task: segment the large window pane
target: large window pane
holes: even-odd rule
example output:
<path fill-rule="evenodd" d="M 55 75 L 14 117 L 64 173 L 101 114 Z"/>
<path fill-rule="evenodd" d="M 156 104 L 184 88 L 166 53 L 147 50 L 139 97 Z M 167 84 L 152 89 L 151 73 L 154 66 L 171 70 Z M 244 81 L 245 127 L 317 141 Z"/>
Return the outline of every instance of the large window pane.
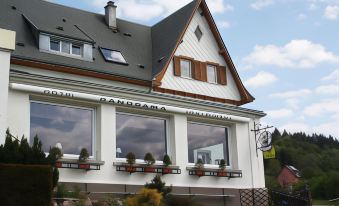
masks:
<path fill-rule="evenodd" d="M 35 102 L 31 102 L 30 117 L 30 139 L 32 144 L 33 136 L 37 135 L 42 142 L 44 151 L 48 152 L 50 148 L 56 146 L 56 144 L 61 143 L 63 154 L 79 155 L 82 148 L 86 148 L 91 156 L 93 153 L 92 149 L 93 135 L 93 116 L 94 111 L 90 109 L 79 108 L 64 106 Z"/>
<path fill-rule="evenodd" d="M 193 123 L 188 123 L 188 153 L 189 163 L 196 163 L 199 158 L 201 158 L 205 164 L 218 165 L 221 159 L 225 159 L 226 163 L 229 164 L 228 151 L 228 135 L 227 128 L 218 126 L 213 126 L 201 124 Z"/>
<path fill-rule="evenodd" d="M 126 153 L 132 152 L 135 154 L 137 159 L 143 159 L 145 154 L 149 152 L 152 153 L 156 160 L 162 160 L 164 155 L 166 154 L 166 120 L 157 118 L 142 116 L 138 116 L 127 114 L 117 114 L 116 122 L 117 128 L 117 156 L 123 158 L 128 154 Z"/>

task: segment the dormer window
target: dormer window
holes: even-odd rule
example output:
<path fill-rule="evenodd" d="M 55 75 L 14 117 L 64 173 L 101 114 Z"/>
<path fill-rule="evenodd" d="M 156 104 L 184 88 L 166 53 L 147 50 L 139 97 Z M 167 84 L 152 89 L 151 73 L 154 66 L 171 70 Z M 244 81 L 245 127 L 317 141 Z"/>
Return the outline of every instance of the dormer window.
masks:
<path fill-rule="evenodd" d="M 100 50 L 103 56 L 106 61 L 115 63 L 119 64 L 128 65 L 127 61 L 125 59 L 120 51 L 110 49 L 102 48 L 100 46 Z"/>
<path fill-rule="evenodd" d="M 69 42 L 63 40 L 53 39 L 51 37 L 50 42 L 50 51 L 57 52 L 64 54 L 68 54 L 72 55 L 81 56 L 81 51 L 82 46 Z"/>
<path fill-rule="evenodd" d="M 185 59 L 181 59 L 180 62 L 181 72 L 181 76 L 187 78 L 192 78 L 191 63 L 191 61 Z"/>

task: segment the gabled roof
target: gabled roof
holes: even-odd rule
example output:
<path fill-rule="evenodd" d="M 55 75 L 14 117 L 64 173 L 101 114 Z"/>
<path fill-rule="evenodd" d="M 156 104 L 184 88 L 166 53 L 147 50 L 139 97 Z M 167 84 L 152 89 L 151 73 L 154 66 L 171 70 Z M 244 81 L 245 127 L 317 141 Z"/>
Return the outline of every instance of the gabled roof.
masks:
<path fill-rule="evenodd" d="M 181 30 L 181 35 L 179 35 L 176 41 L 176 45 L 171 52 L 171 57 L 165 57 L 167 61 L 166 62 L 161 70 L 157 69 L 159 71 L 155 75 L 154 86 L 161 86 L 161 81 L 164 76 L 169 64 L 173 57 L 176 50 L 180 44 L 193 17 L 193 16 L 199 7 L 202 9 L 208 23 L 215 38 L 217 42 L 219 47 L 219 51 L 220 55 L 222 55 L 226 62 L 229 68 L 239 90 L 241 97 L 240 105 L 254 101 L 254 98 L 248 91 L 244 86 L 237 71 L 233 62 L 230 56 L 222 38 L 205 0 L 195 0 L 189 4 L 186 9 L 191 9 L 191 13 L 189 18 L 187 22 L 185 22 L 185 26 L 183 30 Z M 171 15 L 173 16 L 168 17 L 170 23 L 171 21 L 175 21 L 175 16 Z"/>
<path fill-rule="evenodd" d="M 227 50 L 205 1 L 206 0 L 195 0 L 177 11 L 158 23 L 151 27 L 138 24 L 119 19 L 117 21 L 119 32 L 116 33 L 105 24 L 104 15 L 85 11 L 64 6 L 41 0 L 1 0 L 0 13 L 0 27 L 7 29 L 17 31 L 17 43 L 23 43 L 25 46 L 17 46 L 12 55 L 12 62 L 19 64 L 18 61 L 28 61 L 30 65 L 38 66 L 37 62 L 42 63 L 41 68 L 45 68 L 49 67 L 53 70 L 72 73 L 85 72 L 93 74 L 98 77 L 109 79 L 112 75 L 116 81 L 123 78 L 141 82 L 140 85 L 150 85 L 153 81 L 153 86 L 159 85 L 166 69 L 183 37 L 191 21 L 196 10 L 200 7 L 203 9 L 204 13 L 220 49 L 220 53 L 226 61 L 242 97 L 241 104 L 253 101 L 254 99 L 245 88 L 242 83 Z M 46 33 L 66 37 L 93 44 L 93 62 L 85 61 L 67 57 L 40 52 L 38 46 L 37 33 Z M 106 62 L 97 47 L 103 47 L 121 51 L 128 63 L 128 66 Z M 128 32 L 131 36 L 123 35 Z M 63 27 L 62 31 L 56 27 Z M 141 64 L 145 68 L 140 68 Z"/>
<path fill-rule="evenodd" d="M 300 171 L 293 166 L 289 165 L 285 165 L 286 168 L 294 175 L 299 178 L 301 177 L 301 175 Z"/>
<path fill-rule="evenodd" d="M 153 61 L 152 59 L 153 65 L 153 77 L 157 76 L 164 68 L 166 66 L 167 62 L 171 60 L 172 54 L 176 49 L 178 42 L 183 36 L 184 31 L 186 30 L 192 17 L 192 15 L 195 11 L 197 7 L 199 2 L 198 0 L 195 0 L 190 3 L 163 20 L 152 27 L 152 41 Z"/>

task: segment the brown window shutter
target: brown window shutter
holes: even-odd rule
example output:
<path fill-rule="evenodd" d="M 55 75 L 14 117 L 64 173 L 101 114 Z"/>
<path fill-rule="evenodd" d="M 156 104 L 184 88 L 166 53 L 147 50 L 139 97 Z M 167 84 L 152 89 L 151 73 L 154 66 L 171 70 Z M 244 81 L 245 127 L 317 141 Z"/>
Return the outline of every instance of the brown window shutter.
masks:
<path fill-rule="evenodd" d="M 176 56 L 175 55 L 173 59 L 174 61 L 174 75 L 177 76 L 181 76 L 181 71 L 180 62 L 180 58 Z"/>
<path fill-rule="evenodd" d="M 201 81 L 207 82 L 207 64 L 206 62 L 202 62 L 200 63 L 201 75 Z"/>
<path fill-rule="evenodd" d="M 199 61 L 193 60 L 192 62 L 191 60 L 192 70 L 192 78 L 197 80 L 201 80 L 201 66 Z"/>
<path fill-rule="evenodd" d="M 218 66 L 217 69 L 217 76 L 218 84 L 225 85 L 227 85 L 226 68 L 225 66 L 224 66 Z"/>

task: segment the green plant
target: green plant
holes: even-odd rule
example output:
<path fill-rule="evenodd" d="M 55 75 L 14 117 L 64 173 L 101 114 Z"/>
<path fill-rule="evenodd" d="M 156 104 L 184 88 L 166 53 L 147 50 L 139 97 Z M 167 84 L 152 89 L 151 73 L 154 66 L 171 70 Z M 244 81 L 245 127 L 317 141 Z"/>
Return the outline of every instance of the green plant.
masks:
<path fill-rule="evenodd" d="M 203 169 L 204 167 L 204 163 L 202 159 L 200 158 L 199 158 L 196 163 L 195 166 L 197 169 Z"/>
<path fill-rule="evenodd" d="M 55 166 L 56 161 L 61 158 L 63 157 L 63 153 L 62 152 L 59 148 L 55 147 L 51 147 L 53 148 L 50 148 L 48 157 L 47 157 L 53 166 L 54 164 Z"/>
<path fill-rule="evenodd" d="M 80 162 L 84 162 L 88 160 L 89 156 L 89 154 L 86 148 L 82 148 L 79 156 L 79 160 Z"/>
<path fill-rule="evenodd" d="M 159 192 L 162 193 L 163 197 L 167 197 L 168 194 L 172 191 L 172 187 L 165 187 L 166 183 L 161 180 L 161 176 L 160 175 L 156 175 L 151 181 L 151 183 L 148 183 L 148 181 L 145 185 L 145 188 L 150 189 L 155 189 Z"/>
<path fill-rule="evenodd" d="M 131 164 L 135 164 L 135 162 L 136 158 L 134 153 L 130 152 L 126 155 L 126 160 L 128 164 L 133 165 Z"/>
<path fill-rule="evenodd" d="M 152 154 L 150 153 L 146 153 L 144 157 L 144 160 L 148 166 L 154 164 L 155 162 L 155 160 Z"/>
<path fill-rule="evenodd" d="M 166 167 L 172 164 L 172 162 L 169 156 L 169 155 L 166 154 L 163 159 L 163 163 Z"/>
<path fill-rule="evenodd" d="M 139 194 L 135 195 L 134 197 L 128 198 L 126 199 L 125 204 L 127 206 L 161 206 L 163 197 L 162 198 L 162 194 L 160 193 L 155 189 L 147 189 L 145 188 L 141 190 Z"/>
<path fill-rule="evenodd" d="M 225 170 L 226 166 L 226 161 L 223 159 L 221 159 L 219 163 L 219 167 L 221 170 Z"/>

